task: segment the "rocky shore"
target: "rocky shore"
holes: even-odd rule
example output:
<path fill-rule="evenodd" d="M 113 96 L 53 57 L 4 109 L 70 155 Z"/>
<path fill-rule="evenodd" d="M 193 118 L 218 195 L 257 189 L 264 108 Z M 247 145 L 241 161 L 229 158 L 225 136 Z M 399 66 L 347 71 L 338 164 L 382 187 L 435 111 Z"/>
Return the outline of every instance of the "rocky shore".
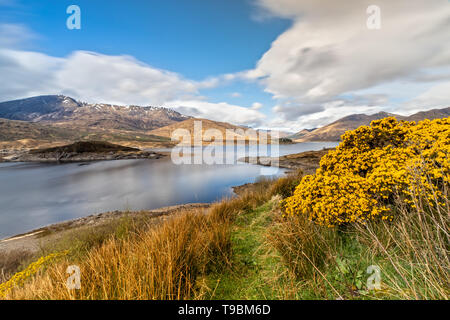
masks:
<path fill-rule="evenodd" d="M 280 158 L 262 157 L 246 157 L 238 160 L 249 163 L 267 166 L 273 166 L 274 164 L 281 168 L 285 168 L 294 170 L 301 169 L 304 173 L 308 174 L 312 174 L 319 167 L 320 159 L 332 149 L 324 149 L 317 151 L 309 151 L 278 157 Z"/>

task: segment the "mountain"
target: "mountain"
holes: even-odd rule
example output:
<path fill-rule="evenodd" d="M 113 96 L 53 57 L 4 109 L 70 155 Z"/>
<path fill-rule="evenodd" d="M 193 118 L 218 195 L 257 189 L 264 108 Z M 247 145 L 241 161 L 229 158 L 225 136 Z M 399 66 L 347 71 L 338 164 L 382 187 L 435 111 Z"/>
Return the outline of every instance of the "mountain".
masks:
<path fill-rule="evenodd" d="M 450 116 L 450 107 L 446 107 L 448 108 L 440 109 L 434 109 L 427 111 L 422 111 L 412 115 L 406 118 L 406 120 L 411 121 L 420 121 L 426 119 L 431 119 L 429 120 L 440 118 L 446 118 Z"/>
<path fill-rule="evenodd" d="M 391 113 L 381 112 L 371 115 L 359 114 L 349 115 L 323 127 L 319 128 L 307 133 L 303 130 L 294 135 L 299 137 L 297 138 L 290 138 L 297 142 L 320 141 L 340 141 L 343 134 L 347 131 L 356 129 L 363 125 L 369 125 L 373 120 L 377 120 L 392 116 L 397 118 L 397 120 L 418 121 L 426 119 L 446 118 L 450 116 L 450 107 L 442 109 L 434 109 L 432 110 L 419 112 L 410 116 L 403 116 Z"/>
<path fill-rule="evenodd" d="M 190 119 L 176 123 L 160 128 L 150 131 L 151 134 L 167 138 L 171 138 L 174 131 L 180 129 L 187 130 L 191 138 L 191 144 L 194 140 L 194 134 L 195 122 L 197 121 L 201 122 L 202 127 L 201 136 L 199 131 L 196 135 L 197 139 L 201 139 L 203 136 L 203 141 L 206 141 L 204 134 L 206 130 L 213 129 L 218 130 L 221 134 L 224 140 L 226 139 L 226 130 L 234 130 L 236 134 L 235 135 L 236 140 L 240 141 L 251 140 L 257 140 L 249 137 L 244 134 L 249 133 L 257 137 L 257 131 L 253 129 L 245 127 L 242 127 L 223 122 L 214 121 L 206 119 L 194 118 Z M 182 139 L 180 136 L 177 140 L 181 141 Z M 210 139 L 214 141 L 214 136 Z M 188 142 L 190 140 L 182 140 Z M 183 137 L 186 135 L 182 135 Z"/>
<path fill-rule="evenodd" d="M 47 96 L 40 96 L 17 100 L 0 103 L 0 118 L 50 124 L 58 126 L 74 128 L 91 128 L 112 129 L 133 131 L 136 130 L 151 130 L 189 119 L 189 117 L 170 109 L 158 107 L 122 106 L 107 104 L 91 104 L 77 101 L 72 98 L 61 95 L 49 95 Z"/>

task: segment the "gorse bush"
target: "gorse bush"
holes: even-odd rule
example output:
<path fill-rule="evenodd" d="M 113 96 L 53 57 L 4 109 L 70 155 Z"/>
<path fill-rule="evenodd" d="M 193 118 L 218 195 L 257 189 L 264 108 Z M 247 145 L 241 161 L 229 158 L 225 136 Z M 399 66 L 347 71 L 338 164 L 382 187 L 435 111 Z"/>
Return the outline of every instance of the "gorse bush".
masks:
<path fill-rule="evenodd" d="M 398 194 L 406 204 L 413 207 L 412 194 L 423 194 L 431 205 L 442 203 L 445 197 L 440 190 L 442 185 L 448 185 L 450 167 L 448 158 L 450 149 L 450 118 L 423 121 L 418 123 L 403 121 L 398 122 L 395 118 L 390 117 L 381 120 L 373 121 L 370 126 L 363 126 L 344 134 L 342 143 L 334 150 L 330 152 L 321 159 L 320 166 L 315 175 L 308 175 L 303 178 L 292 196 L 286 199 L 284 205 L 288 215 L 304 214 L 317 223 L 331 227 L 336 225 L 380 219 L 385 220 L 392 220 L 394 213 L 394 199 Z"/>

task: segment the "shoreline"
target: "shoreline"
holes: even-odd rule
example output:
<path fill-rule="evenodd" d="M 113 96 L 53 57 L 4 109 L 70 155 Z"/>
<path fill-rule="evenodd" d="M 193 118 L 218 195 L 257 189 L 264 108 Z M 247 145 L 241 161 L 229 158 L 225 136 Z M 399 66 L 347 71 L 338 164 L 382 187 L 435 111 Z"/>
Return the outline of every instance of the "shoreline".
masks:
<path fill-rule="evenodd" d="M 313 174 L 319 166 L 320 159 L 326 154 L 335 148 L 326 148 L 316 151 L 306 151 L 294 154 L 285 155 L 278 158 L 264 156 L 252 157 L 246 157 L 238 159 L 240 161 L 256 165 L 269 166 L 283 168 L 291 170 L 296 170 L 300 169 L 306 174 Z M 274 166 L 273 163 L 277 163 L 279 165 Z"/>
<path fill-rule="evenodd" d="M 134 218 L 145 217 L 154 220 L 161 219 L 163 220 L 183 210 L 196 209 L 207 209 L 212 205 L 209 203 L 188 203 L 177 205 L 164 207 L 150 210 L 130 211 L 111 211 L 87 216 L 48 225 L 19 234 L 0 239 L 0 253 L 8 253 L 16 250 L 25 251 L 32 253 L 38 252 L 41 246 L 50 243 L 57 241 L 70 232 L 81 230 L 90 227 L 96 228 L 107 224 L 119 219 L 129 217 Z"/>

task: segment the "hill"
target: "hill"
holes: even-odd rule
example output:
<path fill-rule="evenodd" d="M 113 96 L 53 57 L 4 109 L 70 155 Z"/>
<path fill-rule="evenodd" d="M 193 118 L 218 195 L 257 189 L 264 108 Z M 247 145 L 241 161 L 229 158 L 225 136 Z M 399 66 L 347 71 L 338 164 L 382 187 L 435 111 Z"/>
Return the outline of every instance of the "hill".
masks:
<path fill-rule="evenodd" d="M 72 128 L 94 128 L 124 130 L 132 131 L 137 130 L 151 130 L 185 120 L 189 118 L 173 110 L 159 107 L 122 106 L 107 104 L 91 104 L 74 100 L 76 99 L 61 95 L 49 95 L 47 96 L 40 96 L 0 103 L 0 118 L 42 123 Z"/>
<path fill-rule="evenodd" d="M 306 135 L 315 130 L 316 129 L 304 129 L 294 134 L 288 136 L 286 137 L 292 140 L 296 140 L 302 138 Z"/>
<path fill-rule="evenodd" d="M 151 134 L 167 138 L 171 138 L 174 131 L 179 129 L 186 130 L 189 134 L 191 138 L 191 144 L 194 140 L 194 138 L 204 141 L 214 141 L 214 137 L 209 138 L 204 136 L 205 131 L 211 129 L 218 130 L 222 135 L 223 139 L 226 139 L 226 130 L 234 130 L 235 134 L 235 138 L 237 141 L 256 140 L 251 136 L 246 136 L 246 133 L 249 133 L 255 137 L 257 137 L 257 133 L 255 130 L 244 127 L 236 126 L 228 123 L 209 120 L 207 119 L 192 118 L 187 120 L 169 125 L 161 128 L 150 131 Z M 202 129 L 200 137 L 200 132 L 194 132 L 195 121 L 201 121 Z M 181 136 L 178 140 L 182 140 Z M 186 140 L 182 139 L 185 141 L 190 141 Z"/>
<path fill-rule="evenodd" d="M 314 130 L 306 133 L 304 129 L 290 138 L 297 142 L 320 141 L 340 141 L 343 134 L 347 131 L 356 129 L 361 126 L 365 125 L 369 125 L 371 121 L 382 119 L 386 117 L 393 116 L 399 120 L 416 121 L 427 119 L 445 118 L 450 116 L 450 107 L 442 109 L 434 109 L 432 110 L 419 112 L 410 116 L 403 116 L 384 112 L 380 112 L 372 115 L 360 114 L 349 115 L 323 127 Z"/>

